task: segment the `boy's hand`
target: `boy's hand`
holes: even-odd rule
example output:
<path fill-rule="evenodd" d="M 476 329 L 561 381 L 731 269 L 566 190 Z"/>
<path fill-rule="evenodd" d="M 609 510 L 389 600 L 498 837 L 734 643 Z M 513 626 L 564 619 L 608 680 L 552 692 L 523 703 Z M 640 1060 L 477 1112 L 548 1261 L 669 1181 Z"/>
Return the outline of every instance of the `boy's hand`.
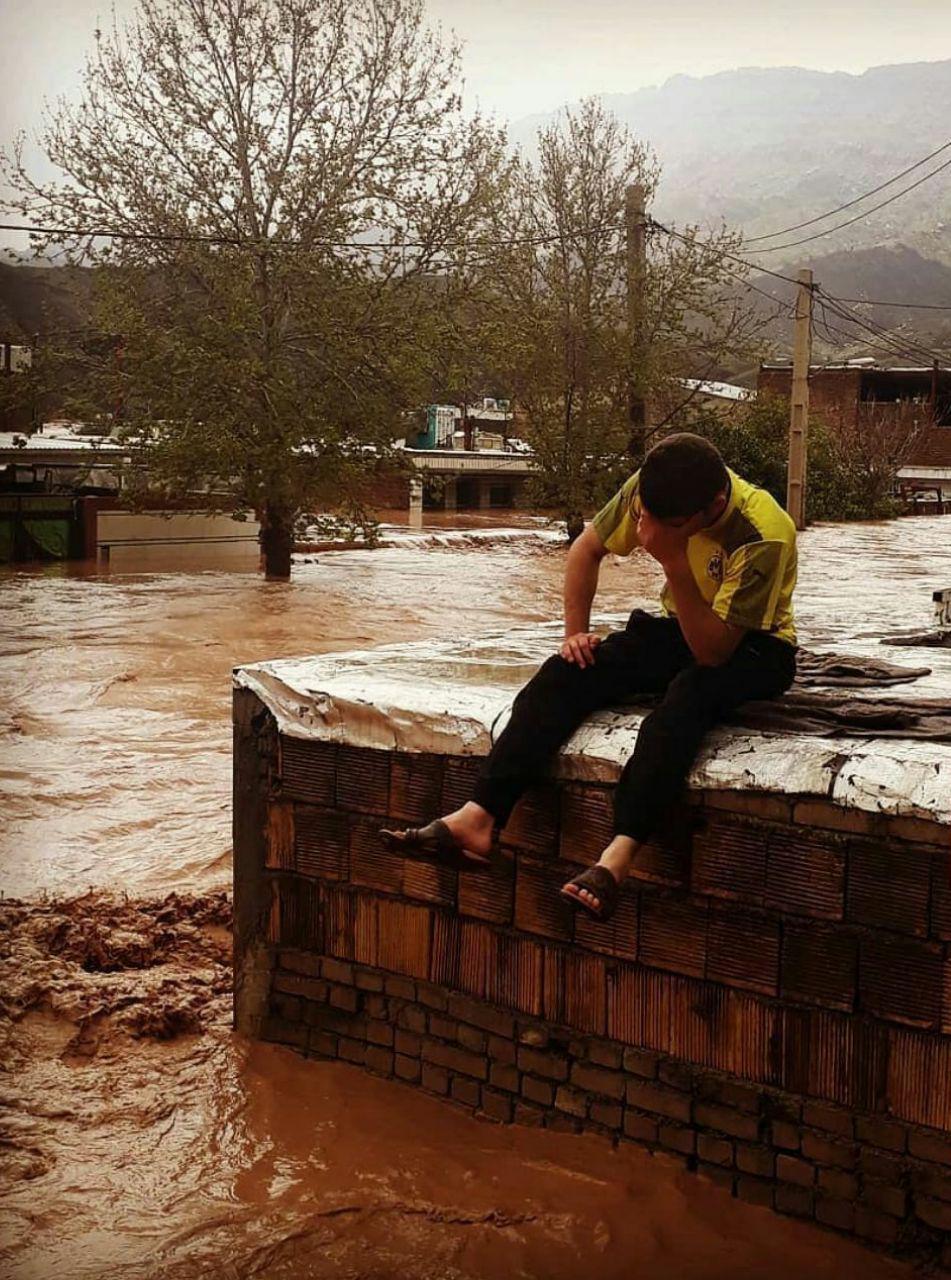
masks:
<path fill-rule="evenodd" d="M 638 521 L 637 530 L 639 543 L 647 552 L 665 568 L 685 557 L 687 542 L 692 535 L 705 526 L 705 512 L 698 513 L 683 525 L 675 527 L 658 520 L 642 508 Z"/>
<path fill-rule="evenodd" d="M 576 664 L 582 669 L 595 663 L 595 650 L 601 641 L 598 635 L 588 632 L 580 632 L 566 638 L 561 646 L 560 655 L 564 660 Z"/>

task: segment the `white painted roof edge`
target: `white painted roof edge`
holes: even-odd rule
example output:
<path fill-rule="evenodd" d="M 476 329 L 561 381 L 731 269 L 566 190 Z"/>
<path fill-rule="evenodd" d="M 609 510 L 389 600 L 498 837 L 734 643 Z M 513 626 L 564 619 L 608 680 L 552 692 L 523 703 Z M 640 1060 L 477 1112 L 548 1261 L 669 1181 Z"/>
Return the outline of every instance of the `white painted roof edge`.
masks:
<path fill-rule="evenodd" d="M 941 480 L 951 479 L 951 467 L 940 467 L 918 466 L 908 464 L 897 471 L 898 478 L 936 479 Z"/>
<path fill-rule="evenodd" d="M 757 394 L 756 390 L 735 384 L 719 381 L 688 378 L 683 378 L 679 381 L 685 389 L 697 391 L 712 398 L 717 398 L 735 401 L 755 400 Z"/>
<path fill-rule="evenodd" d="M 234 687 L 251 689 L 272 712 L 281 733 L 297 738 L 322 740 L 375 749 L 473 756 L 485 755 L 508 716 L 512 691 L 492 685 L 415 683 L 335 669 L 337 659 L 370 656 L 366 653 L 253 664 L 235 669 Z M 722 727 L 711 734 L 687 781 L 691 789 L 750 790 L 831 800 L 843 807 L 887 815 L 923 818 L 951 827 L 951 744 L 901 739 L 878 739 L 756 734 Z M 560 777 L 597 782 L 614 782 L 633 748 L 642 716 L 628 710 L 600 712 L 587 720 L 563 747 L 555 769 Z M 418 645 L 385 646 L 412 652 Z"/>

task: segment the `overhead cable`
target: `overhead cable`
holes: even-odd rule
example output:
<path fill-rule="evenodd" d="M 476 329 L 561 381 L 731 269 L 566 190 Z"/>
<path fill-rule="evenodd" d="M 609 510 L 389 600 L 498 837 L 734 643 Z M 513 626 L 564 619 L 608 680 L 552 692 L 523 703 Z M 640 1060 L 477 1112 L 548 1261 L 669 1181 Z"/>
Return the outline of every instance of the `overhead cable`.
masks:
<path fill-rule="evenodd" d="M 942 172 L 951 166 L 951 158 L 896 194 L 854 217 L 825 230 L 797 240 L 778 245 L 768 246 L 746 250 L 751 254 L 759 254 L 782 251 L 814 241 L 848 227 L 893 203 Z"/>
<path fill-rule="evenodd" d="M 780 237 L 815 224 L 851 208 L 885 189 L 936 157 L 951 146 L 951 139 L 924 157 L 884 182 L 843 204 L 805 221 L 781 229 L 746 239 L 745 243 L 750 244 Z"/>

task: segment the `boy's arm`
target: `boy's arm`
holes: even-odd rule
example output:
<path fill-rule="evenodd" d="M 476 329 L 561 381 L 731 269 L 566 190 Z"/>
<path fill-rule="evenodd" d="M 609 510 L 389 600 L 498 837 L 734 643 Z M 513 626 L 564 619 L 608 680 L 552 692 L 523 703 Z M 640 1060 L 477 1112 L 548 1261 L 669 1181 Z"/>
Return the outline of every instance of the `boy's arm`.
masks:
<path fill-rule="evenodd" d="M 663 565 L 669 590 L 673 599 L 680 628 L 698 664 L 705 666 L 720 666 L 731 658 L 745 633 L 745 629 L 723 621 L 703 598 L 684 553 Z"/>
<path fill-rule="evenodd" d="M 608 552 L 594 526 L 589 524 L 572 545 L 567 555 L 564 586 L 565 639 L 560 650 L 562 658 L 583 668 L 594 663 L 599 637 L 589 632 L 591 607 L 597 588 L 601 561 Z"/>
<path fill-rule="evenodd" d="M 691 571 L 687 557 L 687 543 L 691 535 L 702 527 L 703 515 L 678 528 L 666 525 L 642 511 L 638 525 L 639 542 L 662 566 L 673 601 L 680 628 L 697 662 L 705 666 L 718 666 L 730 660 L 745 632 L 745 628 L 723 621 L 704 599 Z"/>

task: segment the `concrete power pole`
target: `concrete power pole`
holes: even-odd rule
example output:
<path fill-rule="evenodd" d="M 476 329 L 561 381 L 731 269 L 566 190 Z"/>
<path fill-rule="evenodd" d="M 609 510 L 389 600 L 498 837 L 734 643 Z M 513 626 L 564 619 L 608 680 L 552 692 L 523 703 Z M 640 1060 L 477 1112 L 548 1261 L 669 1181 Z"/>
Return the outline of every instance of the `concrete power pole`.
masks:
<path fill-rule="evenodd" d="M 649 421 L 647 400 L 640 373 L 643 367 L 645 352 L 646 229 L 645 188 L 640 184 L 632 184 L 626 188 L 625 209 L 627 312 L 629 347 L 629 365 L 628 388 L 630 432 L 628 452 L 637 459 L 643 455 Z"/>
<path fill-rule="evenodd" d="M 799 531 L 806 527 L 806 484 L 809 390 L 808 380 L 812 349 L 813 279 L 811 270 L 803 269 L 798 274 L 799 283 L 796 304 L 794 354 L 791 393 L 787 495 L 787 510 Z"/>

